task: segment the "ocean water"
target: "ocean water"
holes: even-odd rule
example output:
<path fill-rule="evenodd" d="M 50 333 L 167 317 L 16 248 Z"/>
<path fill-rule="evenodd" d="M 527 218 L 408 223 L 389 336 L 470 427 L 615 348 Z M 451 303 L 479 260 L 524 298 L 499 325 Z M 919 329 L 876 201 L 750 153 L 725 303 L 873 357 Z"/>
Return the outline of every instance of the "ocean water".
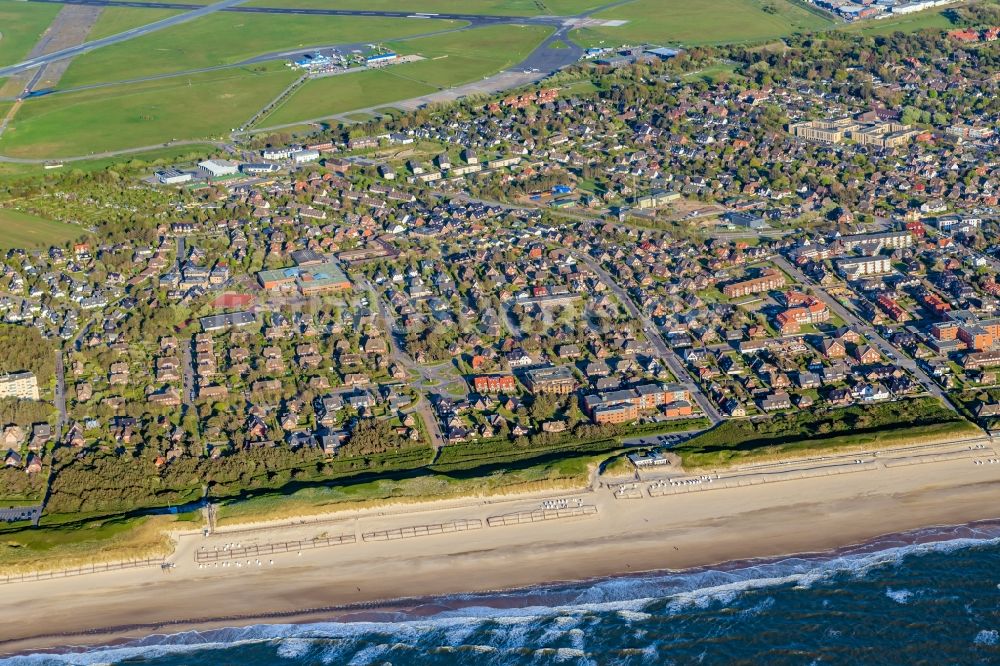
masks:
<path fill-rule="evenodd" d="M 264 624 L 223 630 L 152 636 L 127 644 L 84 651 L 26 655 L 0 661 L 10 665 L 122 664 L 152 666 L 237 666 L 321 664 L 348 665 L 567 664 L 1000 664 L 1000 522 L 926 530 L 898 535 L 839 551 L 685 571 L 662 572 L 493 594 L 424 600 L 405 611 L 364 610 L 309 624 Z"/>

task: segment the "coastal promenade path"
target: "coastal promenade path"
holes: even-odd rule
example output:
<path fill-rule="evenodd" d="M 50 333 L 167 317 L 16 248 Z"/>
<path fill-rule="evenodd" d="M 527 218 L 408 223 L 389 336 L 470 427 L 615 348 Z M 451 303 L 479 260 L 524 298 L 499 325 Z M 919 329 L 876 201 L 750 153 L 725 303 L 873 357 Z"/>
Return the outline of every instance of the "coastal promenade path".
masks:
<path fill-rule="evenodd" d="M 991 437 L 972 437 L 951 442 L 909 445 L 871 451 L 857 451 L 791 460 L 741 465 L 730 469 L 691 474 L 668 469 L 646 475 L 646 493 L 651 497 L 662 497 L 672 495 L 736 488 L 778 482 L 857 473 L 882 471 L 895 467 L 957 461 L 965 461 L 974 466 L 989 465 L 1000 465 L 1000 460 Z"/>
<path fill-rule="evenodd" d="M 373 541 L 342 548 L 321 548 L 277 554 L 268 566 L 199 568 L 193 554 L 232 541 L 232 536 L 187 532 L 176 536 L 167 576 L 151 568 L 98 572 L 85 576 L 24 581 L 4 586 L 5 603 L 18 610 L 19 621 L 0 637 L 0 651 L 10 652 L 40 646 L 136 637 L 173 629 L 233 626 L 322 609 L 328 619 L 336 607 L 374 608 L 383 600 L 407 597 L 416 603 L 430 595 L 450 595 L 654 570 L 709 566 L 713 563 L 832 550 L 878 538 L 939 525 L 955 525 L 996 518 L 995 495 L 1000 473 L 1000 460 L 992 446 L 983 442 L 974 458 L 946 455 L 946 449 L 961 443 L 941 444 L 940 455 L 930 447 L 884 456 L 885 467 L 861 473 L 833 473 L 804 477 L 770 474 L 768 465 L 815 467 L 818 459 L 753 466 L 761 473 L 781 481 L 739 485 L 706 492 L 682 492 L 654 499 L 617 500 L 612 489 L 567 491 L 600 508 L 598 513 L 585 519 L 556 520 L 397 541 Z M 410 505 L 399 504 L 325 514 L 354 522 L 355 533 L 395 530 L 414 525 L 478 519 L 545 508 L 538 492 L 498 498 L 469 497 Z M 262 544 L 322 537 L 323 528 L 301 519 L 260 524 L 255 536 Z"/>

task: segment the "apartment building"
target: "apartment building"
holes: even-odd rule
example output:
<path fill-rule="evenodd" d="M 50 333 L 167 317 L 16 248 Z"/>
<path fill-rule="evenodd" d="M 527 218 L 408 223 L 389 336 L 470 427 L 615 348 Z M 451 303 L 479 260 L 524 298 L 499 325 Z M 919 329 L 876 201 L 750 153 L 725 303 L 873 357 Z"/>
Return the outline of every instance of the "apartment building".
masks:
<path fill-rule="evenodd" d="M 835 260 L 835 264 L 840 275 L 848 279 L 857 279 L 864 276 L 873 275 L 883 275 L 892 272 L 891 258 L 882 256 L 867 256 L 865 257 L 848 257 Z"/>
<path fill-rule="evenodd" d="M 990 349 L 1000 337 L 1000 318 L 983 319 L 974 313 L 966 310 L 947 312 L 945 321 L 935 323 L 931 328 L 931 334 L 934 339 L 940 342 L 948 342 L 959 341 L 969 352 L 978 352 Z"/>
<path fill-rule="evenodd" d="M 852 130 L 859 125 L 851 117 L 844 117 L 828 120 L 815 120 L 791 124 L 788 129 L 794 136 L 826 143 L 840 143 L 850 137 Z"/>
<path fill-rule="evenodd" d="M 4 375 L 0 375 L 0 398 L 11 398 L 39 400 L 39 393 L 37 379 L 33 373 L 27 372 L 19 372 Z"/>
<path fill-rule="evenodd" d="M 682 386 L 675 384 L 666 384 L 645 383 L 626 389 L 607 391 L 586 395 L 583 400 L 585 410 L 595 423 L 622 423 L 637 419 L 642 412 L 666 406 L 673 416 L 689 415 L 693 411 L 688 390 Z"/>
<path fill-rule="evenodd" d="M 884 249 L 905 249 L 913 246 L 913 236 L 911 232 L 906 230 L 880 233 L 846 235 L 839 239 L 842 249 L 848 252 L 858 251 L 864 254 L 874 255 L 879 253 Z"/>
<path fill-rule="evenodd" d="M 775 269 L 768 269 L 757 277 L 728 284 L 724 286 L 722 290 L 724 295 L 729 298 L 738 298 L 757 293 L 761 293 L 780 288 L 784 286 L 786 281 L 784 274 Z"/>
<path fill-rule="evenodd" d="M 528 387 L 533 394 L 552 394 L 565 395 L 570 393 L 576 388 L 576 381 L 571 370 L 568 366 L 556 366 L 533 369 L 526 372 L 526 382 Z"/>
<path fill-rule="evenodd" d="M 789 131 L 793 136 L 826 143 L 842 143 L 845 139 L 850 139 L 861 145 L 867 145 L 883 149 L 904 145 L 910 141 L 919 133 L 909 125 L 890 121 L 860 122 L 848 116 L 829 120 L 816 120 L 790 124 Z"/>
<path fill-rule="evenodd" d="M 811 296 L 806 296 L 805 300 L 789 301 L 789 305 L 794 305 L 779 313 L 776 317 L 776 323 L 783 334 L 797 333 L 802 325 L 820 323 L 828 321 L 831 317 L 829 309 L 825 303 L 819 299 Z"/>

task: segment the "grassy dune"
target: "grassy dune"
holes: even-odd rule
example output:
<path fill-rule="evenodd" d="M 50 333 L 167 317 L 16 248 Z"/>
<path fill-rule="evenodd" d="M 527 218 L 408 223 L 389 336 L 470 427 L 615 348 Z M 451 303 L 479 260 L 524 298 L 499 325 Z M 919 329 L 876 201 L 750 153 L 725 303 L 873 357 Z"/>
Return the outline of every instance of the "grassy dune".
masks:
<path fill-rule="evenodd" d="M 138 518 L 91 521 L 78 524 L 55 527 L 0 531 L 0 575 L 6 575 L 39 571 L 69 569 L 94 563 L 142 559 L 168 555 L 173 546 L 167 532 L 172 529 L 193 529 L 200 525 L 200 515 L 185 514 L 177 516 L 155 516 Z"/>
<path fill-rule="evenodd" d="M 393 504 L 416 503 L 450 498 L 492 496 L 544 490 L 579 488 L 587 484 L 591 470 L 607 458 L 607 453 L 595 456 L 578 456 L 540 464 L 523 469 L 497 473 L 483 477 L 459 478 L 442 474 L 431 474 L 403 480 L 378 480 L 342 486 L 318 487 L 303 489 L 287 495 L 278 494 L 268 495 L 223 505 L 218 512 L 219 524 L 224 525 L 286 519 L 295 517 Z"/>
<path fill-rule="evenodd" d="M 875 405 L 862 405 L 816 413 L 802 412 L 755 420 L 730 420 L 677 446 L 674 450 L 681 457 L 684 467 L 690 469 L 716 469 L 741 464 L 804 457 L 834 452 L 843 453 L 909 444 L 929 443 L 975 436 L 983 433 L 978 428 L 933 398 L 918 398 Z"/>

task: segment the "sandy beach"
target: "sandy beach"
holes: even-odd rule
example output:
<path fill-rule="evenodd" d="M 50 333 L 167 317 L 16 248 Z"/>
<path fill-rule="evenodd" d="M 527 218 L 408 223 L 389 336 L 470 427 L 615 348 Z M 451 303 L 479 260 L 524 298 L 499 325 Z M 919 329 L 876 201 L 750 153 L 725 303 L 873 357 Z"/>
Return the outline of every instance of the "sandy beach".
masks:
<path fill-rule="evenodd" d="M 336 607 L 396 600 L 397 605 L 411 607 L 418 603 L 399 599 L 495 590 L 664 569 L 679 569 L 743 559 L 832 550 L 887 534 L 935 525 L 951 525 L 1000 517 L 1000 458 L 987 441 L 852 455 L 735 470 L 714 478 L 676 478 L 677 470 L 656 470 L 623 490 L 616 485 L 559 494 L 563 507 L 595 507 L 591 514 L 503 526 L 556 500 L 552 494 L 442 502 L 338 513 L 300 523 L 229 527 L 207 537 L 199 533 L 180 534 L 169 573 L 155 567 L 1 585 L 5 608 L 17 619 L 0 627 L 0 653 L 22 652 L 67 645 L 101 644 L 158 633 L 275 621 L 290 622 L 337 616 Z M 275 544 L 344 537 L 342 545 L 274 552 Z M 408 532 L 449 532 L 396 540 L 378 540 Z"/>

